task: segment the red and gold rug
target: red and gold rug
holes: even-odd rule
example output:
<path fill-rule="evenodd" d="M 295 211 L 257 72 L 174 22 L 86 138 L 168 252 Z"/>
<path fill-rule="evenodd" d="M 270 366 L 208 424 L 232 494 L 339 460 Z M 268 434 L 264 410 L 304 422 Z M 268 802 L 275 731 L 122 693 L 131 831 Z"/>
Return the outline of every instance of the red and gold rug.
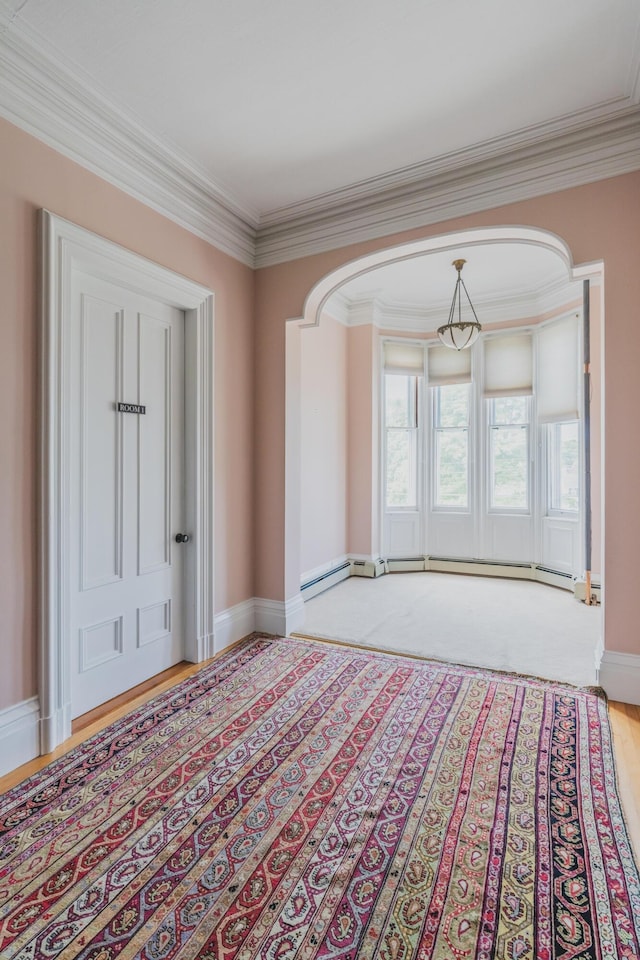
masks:
<path fill-rule="evenodd" d="M 6 795 L 0 808 L 0 956 L 5 960 L 131 960 L 233 960 L 316 958 L 406 960 L 639 958 L 640 887 L 617 797 L 606 706 L 598 696 L 549 683 L 298 640 L 258 638 L 234 650 L 195 677 L 126 717 Z"/>

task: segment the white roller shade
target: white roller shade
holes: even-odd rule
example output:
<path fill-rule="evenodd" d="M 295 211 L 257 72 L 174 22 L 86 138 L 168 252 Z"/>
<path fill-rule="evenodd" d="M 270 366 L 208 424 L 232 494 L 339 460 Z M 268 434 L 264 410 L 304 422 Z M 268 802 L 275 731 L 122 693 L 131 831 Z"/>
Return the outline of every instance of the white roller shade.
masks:
<path fill-rule="evenodd" d="M 398 341 L 386 341 L 384 345 L 384 372 L 418 376 L 424 373 L 424 349 L 422 345 L 413 343 L 405 343 Z"/>
<path fill-rule="evenodd" d="M 484 397 L 497 397 L 519 395 L 532 395 L 533 388 L 532 336 L 528 333 L 523 333 L 486 338 L 484 345 Z"/>
<path fill-rule="evenodd" d="M 436 386 L 467 383 L 471 383 L 471 350 L 465 350 L 457 351 L 447 347 L 438 345 L 429 348 L 427 352 L 428 381 L 430 386 Z"/>
<path fill-rule="evenodd" d="M 577 419 L 579 415 L 579 325 L 577 317 L 571 317 L 546 325 L 540 329 L 538 337 L 537 388 L 537 401 L 538 421 L 549 422 Z"/>

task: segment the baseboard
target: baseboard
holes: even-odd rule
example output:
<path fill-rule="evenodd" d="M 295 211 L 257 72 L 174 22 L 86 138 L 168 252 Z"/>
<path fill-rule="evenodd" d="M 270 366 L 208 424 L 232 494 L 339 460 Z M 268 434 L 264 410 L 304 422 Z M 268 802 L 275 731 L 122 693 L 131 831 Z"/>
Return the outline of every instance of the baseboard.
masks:
<path fill-rule="evenodd" d="M 299 593 L 285 601 L 276 601 L 260 598 L 254 598 L 255 616 L 255 629 L 261 631 L 279 636 L 287 636 L 293 632 L 300 630 L 304 626 L 305 616 L 303 594 Z"/>
<path fill-rule="evenodd" d="M 459 573 L 491 577 L 501 577 L 539 582 L 574 591 L 574 580 L 570 575 L 556 572 L 535 564 L 515 563 L 423 556 L 424 557 L 390 558 L 386 560 L 386 569 L 388 573 L 418 572 L 423 571 Z"/>
<path fill-rule="evenodd" d="M 39 716 L 39 702 L 36 696 L 20 703 L 0 711 L 0 775 L 7 773 L 37 757 L 40 753 Z"/>
<path fill-rule="evenodd" d="M 332 586 L 351 576 L 351 564 L 348 558 L 344 556 L 328 564 L 323 565 L 305 573 L 301 578 L 301 592 L 305 601 L 310 599 Z"/>
<path fill-rule="evenodd" d="M 604 650 L 600 664 L 599 673 L 599 683 L 604 689 L 609 699 L 627 703 L 640 705 L 640 655 L 629 654 L 608 650 Z"/>
<path fill-rule="evenodd" d="M 219 613 L 214 616 L 214 649 L 217 653 L 256 630 L 256 602 L 253 598 L 237 604 Z"/>

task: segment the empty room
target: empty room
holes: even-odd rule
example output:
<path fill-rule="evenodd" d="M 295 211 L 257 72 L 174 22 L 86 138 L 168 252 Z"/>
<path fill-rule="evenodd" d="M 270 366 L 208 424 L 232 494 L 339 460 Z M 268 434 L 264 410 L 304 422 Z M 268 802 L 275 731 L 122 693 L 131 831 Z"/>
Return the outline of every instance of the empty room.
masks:
<path fill-rule="evenodd" d="M 640 957 L 640 660 L 635 563 L 640 535 L 640 446 L 634 419 L 640 349 L 640 8 L 635 0 L 487 3 L 179 0 L 0 0 L 1 467 L 0 954 L 4 960 L 465 960 L 629 960 Z"/>

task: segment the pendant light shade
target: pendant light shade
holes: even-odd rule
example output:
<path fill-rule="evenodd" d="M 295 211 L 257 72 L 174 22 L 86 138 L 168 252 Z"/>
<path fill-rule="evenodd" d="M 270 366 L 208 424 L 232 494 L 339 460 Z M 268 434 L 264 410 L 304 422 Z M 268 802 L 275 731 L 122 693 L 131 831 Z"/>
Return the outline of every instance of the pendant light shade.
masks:
<path fill-rule="evenodd" d="M 479 322 L 465 285 L 461 277 L 461 270 L 467 260 L 459 259 L 452 262 L 458 274 L 449 316 L 448 322 L 437 329 L 437 333 L 441 341 L 445 346 L 458 350 L 469 348 L 477 339 L 481 331 L 481 326 Z M 473 318 L 469 318 L 468 310 L 464 309 L 467 318 L 463 320 L 461 287 L 464 292 Z"/>

